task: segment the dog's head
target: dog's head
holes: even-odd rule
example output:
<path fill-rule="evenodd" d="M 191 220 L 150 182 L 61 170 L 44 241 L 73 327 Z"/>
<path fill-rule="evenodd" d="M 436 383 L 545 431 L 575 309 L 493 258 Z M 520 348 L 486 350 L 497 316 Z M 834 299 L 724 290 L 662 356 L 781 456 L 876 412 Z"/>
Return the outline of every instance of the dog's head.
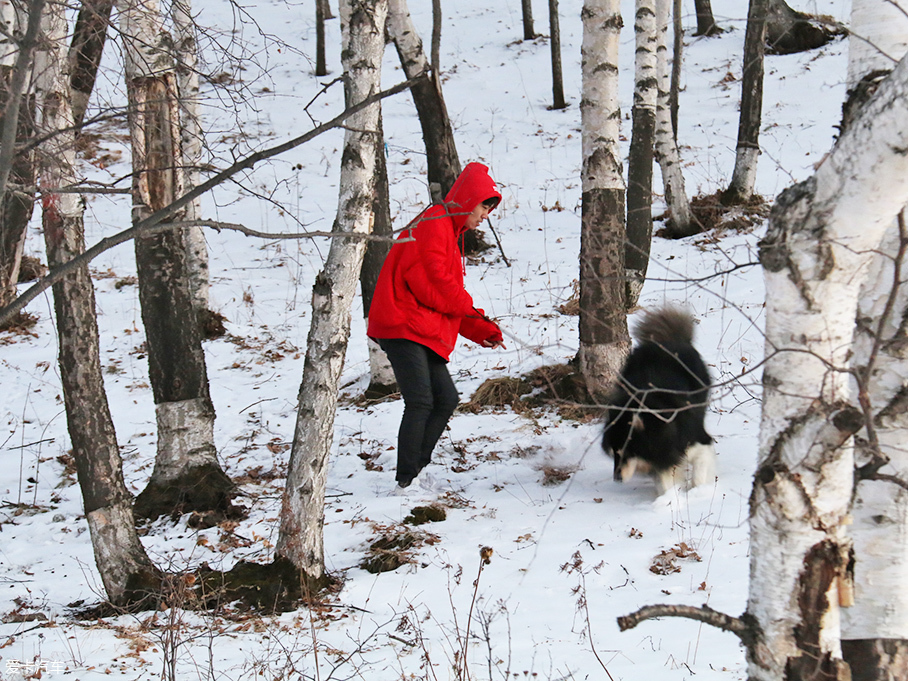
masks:
<path fill-rule="evenodd" d="M 612 455 L 614 462 L 614 480 L 620 482 L 630 480 L 637 471 L 648 472 L 650 467 L 646 460 L 638 456 L 637 451 L 638 442 L 643 436 L 646 426 L 644 419 L 640 414 L 618 406 L 611 406 L 608 411 L 602 445 L 604 450 Z"/>

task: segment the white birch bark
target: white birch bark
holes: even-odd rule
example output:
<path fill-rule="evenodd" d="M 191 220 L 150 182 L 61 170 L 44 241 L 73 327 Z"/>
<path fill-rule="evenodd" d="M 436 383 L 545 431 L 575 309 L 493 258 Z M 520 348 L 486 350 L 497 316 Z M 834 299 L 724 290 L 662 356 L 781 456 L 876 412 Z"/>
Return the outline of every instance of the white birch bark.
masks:
<path fill-rule="evenodd" d="M 618 146 L 620 115 L 618 96 L 618 54 L 621 26 L 620 3 L 616 0 L 586 0 L 582 10 L 583 34 L 581 51 L 582 67 L 582 97 L 581 101 L 583 206 L 580 281 L 580 368 L 590 390 L 596 394 L 606 394 L 626 358 L 630 343 L 624 307 L 625 270 L 624 193 L 623 167 Z"/>
<path fill-rule="evenodd" d="M 895 221 L 888 229 L 880 250 L 874 255 L 858 306 L 854 364 L 861 369 L 871 364 L 865 388 L 872 407 L 873 426 L 880 450 L 891 462 L 879 471 L 908 481 L 908 454 L 905 449 L 905 435 L 908 419 L 904 403 L 908 382 L 908 360 L 905 356 L 902 339 L 908 322 L 904 317 L 908 299 L 908 286 L 904 282 L 908 264 L 898 260 L 906 238 Z M 860 480 L 855 494 L 853 537 L 856 558 L 854 574 L 855 605 L 842 613 L 842 640 L 898 639 L 908 641 L 908 593 L 903 585 L 908 581 L 908 490 L 887 480 Z M 854 0 L 852 7 L 849 53 L 848 84 L 851 89 L 865 76 L 893 68 L 893 58 L 902 58 L 908 51 L 908 15 L 888 2 L 880 0 Z M 858 451 L 860 465 L 868 462 Z"/>
<path fill-rule="evenodd" d="M 908 85 L 908 61 L 903 60 L 809 180 L 785 191 L 777 200 L 761 250 L 766 282 L 766 362 L 759 462 L 751 503 L 751 578 L 748 611 L 763 635 L 748 653 L 748 675 L 754 681 L 777 681 L 802 669 L 822 669 L 825 679 L 850 679 L 839 645 L 840 587 L 849 583 L 850 544 L 846 533 L 854 475 L 852 436 L 862 425 L 860 413 L 848 404 L 854 393 L 848 375 L 860 287 L 869 270 L 872 250 L 878 247 L 894 216 L 908 203 Z"/>
<path fill-rule="evenodd" d="M 80 486 L 97 567 L 108 598 L 116 605 L 145 596 L 144 590 L 155 588 L 158 576 L 136 533 L 130 495 L 125 486 L 115 432 L 103 386 L 93 288 L 87 265 L 54 286 L 54 300 L 60 344 L 60 368 L 69 430 L 75 455 Z M 46 49 L 36 54 L 36 71 L 38 75 L 39 133 L 47 139 L 40 152 L 40 182 L 43 200 L 43 224 L 48 250 L 48 262 L 51 267 L 61 265 L 84 250 L 83 197 L 73 193 L 55 193 L 56 188 L 77 184 L 75 138 L 69 94 L 69 77 L 65 71 L 67 26 L 64 4 L 48 3 L 44 23 Z"/>
<path fill-rule="evenodd" d="M 656 110 L 655 155 L 661 171 L 665 200 L 671 215 L 672 231 L 676 233 L 692 233 L 693 218 L 685 188 L 680 156 L 675 139 L 671 117 L 671 72 L 667 39 L 668 30 L 672 23 L 672 0 L 656 0 L 658 97 Z"/>
<path fill-rule="evenodd" d="M 852 8 L 849 30 L 849 56 L 847 85 L 850 89 L 865 75 L 880 69 L 890 70 L 908 51 L 908 5 L 904 2 L 888 2 L 884 0 L 852 0 Z"/>
<path fill-rule="evenodd" d="M 631 308 L 635 306 L 644 285 L 652 241 L 652 209 L 654 145 L 658 91 L 657 66 L 657 24 L 655 0 L 635 0 L 635 29 L 634 90 L 631 145 L 628 163 L 627 212 L 627 246 L 625 262 L 627 280 L 626 295 L 626 307 Z"/>
<path fill-rule="evenodd" d="M 364 239 L 333 238 L 323 271 L 318 274 L 313 290 L 313 314 L 308 338 L 295 432 L 282 508 L 277 553 L 290 561 L 312 580 L 324 577 L 324 498 L 338 393 L 338 385 L 350 332 L 351 310 L 365 248 Z M 371 229 L 379 115 L 378 103 L 348 119 L 342 161 L 339 202 L 335 230 L 339 233 L 369 233 Z M 339 6 L 343 39 L 342 49 L 347 105 L 352 105 L 379 91 L 388 0 L 341 0 Z"/>
<path fill-rule="evenodd" d="M 199 96 L 200 86 L 198 68 L 198 47 L 196 37 L 196 26 L 192 16 L 191 0 L 174 0 L 171 6 L 171 14 L 174 28 L 176 69 L 179 94 L 178 99 L 180 108 L 184 190 L 188 192 L 199 184 L 203 137 L 199 109 Z M 194 304 L 199 314 L 204 315 L 209 310 L 209 267 L 207 246 L 203 227 L 191 227 L 186 230 L 187 260 L 190 289 Z M 200 198 L 186 205 L 185 220 L 190 221 L 200 219 Z"/>

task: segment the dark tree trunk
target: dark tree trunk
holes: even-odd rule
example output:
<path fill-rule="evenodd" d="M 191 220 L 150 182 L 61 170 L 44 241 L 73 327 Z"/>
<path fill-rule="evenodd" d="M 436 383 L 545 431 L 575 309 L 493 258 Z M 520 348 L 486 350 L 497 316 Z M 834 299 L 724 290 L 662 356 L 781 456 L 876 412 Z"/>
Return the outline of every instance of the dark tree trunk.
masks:
<path fill-rule="evenodd" d="M 648 265 L 652 239 L 652 193 L 655 127 L 655 111 L 648 108 L 634 106 L 632 112 L 632 135 L 628 163 L 627 208 L 627 238 L 625 264 L 628 277 L 634 280 L 627 282 L 628 288 L 626 299 L 630 306 L 635 305 L 644 281 Z"/>
<path fill-rule="evenodd" d="M 908 678 L 908 641 L 901 639 L 867 639 L 863 640 L 845 640 L 841 641 L 843 657 L 851 668 L 851 681 L 903 681 Z"/>
<path fill-rule="evenodd" d="M 549 18 L 551 42 L 551 55 L 553 82 L 553 109 L 563 109 L 567 107 L 564 96 L 561 52 L 560 29 L 558 6 L 558 0 L 549 0 Z"/>
<path fill-rule="evenodd" d="M 728 187 L 722 197 L 723 203 L 732 205 L 744 202 L 750 199 L 753 193 L 759 145 L 759 132 L 761 123 L 764 70 L 764 50 L 766 31 L 766 16 L 768 0 L 750 0 L 745 39 L 740 113 L 736 152 L 736 162 L 733 176 Z"/>
<path fill-rule="evenodd" d="M 680 82 L 681 78 L 681 70 L 683 58 L 683 40 L 684 34 L 682 20 L 682 0 L 674 0 L 672 4 L 673 39 L 673 51 L 670 88 L 669 101 L 673 138 L 677 144 Z"/>
<path fill-rule="evenodd" d="M 815 49 L 831 41 L 834 37 L 845 34 L 845 30 L 840 26 L 832 26 L 818 20 L 814 16 L 796 11 L 786 4 L 785 0 L 767 0 L 767 16 L 766 51 L 770 54 L 790 54 Z"/>
<path fill-rule="evenodd" d="M 58 361 L 68 428 L 96 563 L 109 601 L 122 606 L 142 601 L 160 590 L 161 576 L 147 556 L 135 530 L 131 495 L 125 485 L 117 439 L 105 391 L 100 359 L 94 289 L 86 263 L 52 286 L 58 338 Z M 75 138 L 68 92 L 61 92 L 64 55 L 62 44 L 66 28 L 65 10 L 61 4 L 50 4 L 46 21 L 45 66 L 38 75 L 41 116 L 39 132 L 45 139 L 39 155 L 42 196 L 42 223 L 49 267 L 60 267 L 84 251 L 84 200 L 75 194 L 56 192 L 57 188 L 75 183 Z"/>
<path fill-rule="evenodd" d="M 156 407 L 158 427 L 158 454 L 150 482 L 136 500 L 136 515 L 148 518 L 194 511 L 230 515 L 236 510 L 229 503 L 234 487 L 218 463 L 213 443 L 214 410 L 210 398 L 201 334 L 188 282 L 187 255 L 184 230 L 175 229 L 153 235 L 136 237 L 135 243 L 140 299 L 149 360 L 149 375 Z M 139 220 L 171 203 L 181 191 L 179 143 L 179 109 L 176 99 L 175 73 L 171 71 L 158 75 L 130 79 L 131 123 L 135 174 L 133 184 L 134 219 Z"/>
<path fill-rule="evenodd" d="M 115 604 L 122 605 L 140 600 L 157 589 L 160 577 L 144 550 L 134 529 L 132 511 L 132 498 L 125 485 L 117 440 L 105 392 L 100 361 L 94 290 L 86 265 L 53 286 L 53 293 L 59 343 L 59 366 L 68 426 L 86 516 L 89 520 L 98 568 L 108 597 Z M 54 196 L 45 202 L 43 224 L 49 264 L 51 268 L 64 264 L 82 251 L 83 227 L 81 218 L 67 219 L 54 210 Z"/>
<path fill-rule="evenodd" d="M 77 19 L 69 52 L 71 93 L 74 124 L 77 128 L 81 128 L 90 97 L 93 90 L 105 43 L 114 0 L 83 0 Z"/>
<path fill-rule="evenodd" d="M 320 9 L 322 13 L 325 20 L 335 19 L 335 16 L 331 9 L 329 0 L 315 0 Z"/>
<path fill-rule="evenodd" d="M 383 123 L 380 115 L 379 120 L 379 136 L 376 152 L 376 167 L 375 194 L 373 202 L 373 223 L 372 234 L 385 237 L 390 240 L 369 240 L 367 244 L 360 276 L 364 315 L 368 318 L 372 300 L 380 271 L 392 244 L 393 231 L 389 195 L 389 184 L 386 160 L 383 151 Z"/>
<path fill-rule="evenodd" d="M 524 36 L 523 40 L 532 40 L 536 38 L 534 27 L 532 9 L 532 0 L 522 0 L 522 19 Z"/>
<path fill-rule="evenodd" d="M 325 10 L 329 9 L 327 0 L 316 0 L 316 63 L 315 76 L 326 76 L 328 73 L 326 63 L 325 26 L 325 21 L 328 17 Z"/>
<path fill-rule="evenodd" d="M 433 21 L 431 41 L 431 65 L 434 72 L 439 72 L 440 68 L 440 49 L 442 25 L 442 15 L 441 0 L 432 0 L 432 4 L 433 14 L 432 12 Z"/>
<path fill-rule="evenodd" d="M 26 189 L 34 186 L 36 180 L 35 169 L 35 157 L 33 152 L 19 152 L 12 157 L 7 189 L 0 198 L 0 308 L 8 304 L 15 298 L 28 224 L 33 212 L 35 194 L 33 189 Z M 16 147 L 33 137 L 35 129 L 35 100 L 33 92 L 20 95 L 16 125 Z M 6 123 L 6 116 L 12 107 L 8 107 L 10 90 L 10 72 L 4 69 L 0 74 L 0 130 Z M 19 187 L 9 187 L 10 183 Z"/>
<path fill-rule="evenodd" d="M 381 115 L 379 115 L 379 134 L 377 138 L 375 191 L 373 203 L 373 219 L 372 234 L 387 237 L 387 241 L 373 240 L 367 241 L 360 277 L 364 317 L 368 320 L 372 300 L 382 266 L 392 245 L 393 228 L 390 207 L 388 174 L 383 142 L 384 138 Z M 369 399 L 376 399 L 397 392 L 398 388 L 386 357 L 380 347 L 369 340 L 370 360 L 370 383 L 364 394 Z"/>
<path fill-rule="evenodd" d="M 719 28 L 715 22 L 710 0 L 695 0 L 695 9 L 697 20 L 697 29 L 694 35 L 699 36 L 712 36 L 723 32 L 723 29 Z"/>

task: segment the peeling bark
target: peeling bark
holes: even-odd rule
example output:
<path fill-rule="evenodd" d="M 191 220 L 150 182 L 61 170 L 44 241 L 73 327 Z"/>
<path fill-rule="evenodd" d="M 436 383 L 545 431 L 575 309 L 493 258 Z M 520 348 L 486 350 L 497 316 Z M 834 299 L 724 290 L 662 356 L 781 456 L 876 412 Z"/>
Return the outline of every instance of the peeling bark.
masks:
<path fill-rule="evenodd" d="M 174 514 L 173 495 L 184 502 L 179 511 L 206 511 L 231 512 L 230 498 L 235 490 L 218 463 L 213 438 L 214 409 L 211 402 L 197 310 L 191 292 L 185 228 L 136 237 L 135 244 L 140 299 L 148 349 L 149 375 L 155 400 L 158 431 L 156 463 L 147 489 L 141 495 L 137 511 L 147 518 Z M 185 194 L 178 79 L 169 47 L 173 39 L 163 30 L 163 18 L 155 0 L 126 0 L 120 9 L 123 30 L 127 40 L 126 78 L 129 101 L 134 174 L 133 185 L 133 221 L 138 222 Z M 187 206 L 173 221 L 185 220 Z M 194 433 L 192 437 L 175 437 L 176 433 Z M 205 489 L 199 493 L 200 478 Z"/>
<path fill-rule="evenodd" d="M 890 221 L 908 201 L 908 153 L 908 132 L 901 123 L 908 117 L 908 62 L 905 58 L 862 111 L 854 126 L 845 132 L 810 180 L 783 192 L 774 206 L 760 253 L 766 279 L 766 363 L 759 461 L 751 502 L 751 585 L 747 611 L 758 623 L 764 635 L 763 643 L 748 649 L 748 674 L 751 681 L 775 681 L 779 679 L 848 678 L 839 643 L 840 598 L 847 605 L 855 559 L 847 532 L 854 480 L 853 434 L 865 423 L 861 413 L 851 405 L 855 397 L 850 376 L 859 290 Z"/>

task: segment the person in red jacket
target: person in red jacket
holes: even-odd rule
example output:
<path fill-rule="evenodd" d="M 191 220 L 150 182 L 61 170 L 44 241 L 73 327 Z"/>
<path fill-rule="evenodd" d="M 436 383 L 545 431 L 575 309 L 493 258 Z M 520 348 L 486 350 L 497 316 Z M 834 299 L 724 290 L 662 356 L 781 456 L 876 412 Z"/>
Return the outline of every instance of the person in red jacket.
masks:
<path fill-rule="evenodd" d="M 480 225 L 501 200 L 501 195 L 486 166 L 478 162 L 466 166 L 441 204 L 431 206 L 403 231 L 387 256 L 379 276 L 368 316 L 368 336 L 377 341 L 388 356 L 404 401 L 404 412 L 399 431 L 396 479 L 400 488 L 406 488 L 430 461 L 432 452 L 459 402 L 459 396 L 446 366 L 459 334 L 487 348 L 504 347 L 501 329 L 474 305 L 473 299 L 464 287 L 465 270 L 460 238 L 463 233 Z"/>

